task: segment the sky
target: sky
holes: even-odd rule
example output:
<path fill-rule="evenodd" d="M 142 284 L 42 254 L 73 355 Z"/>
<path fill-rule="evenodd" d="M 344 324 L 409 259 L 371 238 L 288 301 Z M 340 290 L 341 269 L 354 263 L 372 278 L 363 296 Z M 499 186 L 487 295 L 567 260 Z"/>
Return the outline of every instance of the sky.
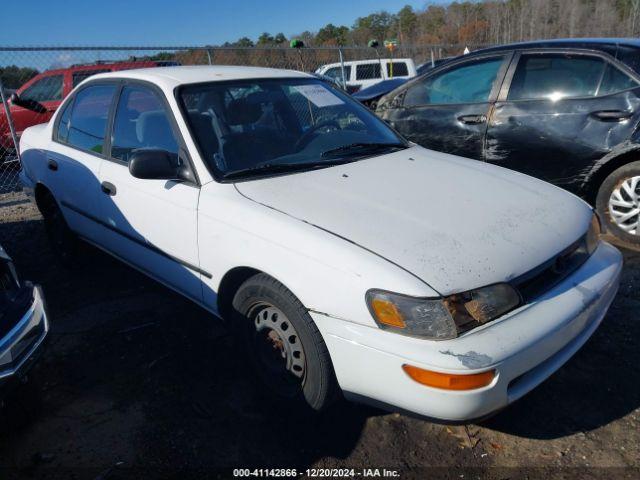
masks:
<path fill-rule="evenodd" d="M 351 26 L 356 18 L 381 10 L 396 12 L 405 5 L 422 8 L 427 0 L 228 0 L 183 0 L 179 1 L 157 0 L 63 0 L 59 2 L 48 0 L 29 0 L 19 3 L 19 7 L 4 20 L 0 32 L 0 46 L 102 46 L 106 45 L 121 46 L 178 45 L 183 46 L 220 44 L 246 36 L 254 40 L 263 32 L 277 33 L 282 31 L 288 37 L 306 30 L 316 31 L 327 23 Z M 23 23 L 23 28 L 16 27 Z"/>

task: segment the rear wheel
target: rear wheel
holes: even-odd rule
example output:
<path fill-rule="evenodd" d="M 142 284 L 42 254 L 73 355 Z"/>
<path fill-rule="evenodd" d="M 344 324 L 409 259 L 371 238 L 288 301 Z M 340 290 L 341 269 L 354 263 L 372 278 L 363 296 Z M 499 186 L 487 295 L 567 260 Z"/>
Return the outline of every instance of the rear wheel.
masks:
<path fill-rule="evenodd" d="M 76 235 L 69 227 L 59 207 L 52 194 L 47 192 L 42 197 L 38 205 L 43 216 L 45 229 L 51 246 L 56 256 L 61 262 L 65 266 L 69 267 L 73 265 L 77 255 L 78 245 L 78 240 Z"/>
<path fill-rule="evenodd" d="M 596 207 L 606 231 L 622 240 L 640 245 L 640 160 L 623 166 L 611 173 L 604 181 L 600 187 L 596 201 Z"/>
<path fill-rule="evenodd" d="M 336 399 L 337 385 L 328 351 L 319 331 L 301 302 L 285 287 L 274 279 L 265 274 L 258 274 L 243 283 L 236 294 L 233 302 L 234 310 L 238 314 L 237 323 L 239 336 L 247 359 L 261 384 L 280 402 L 288 406 L 300 407 L 304 410 L 323 411 Z"/>

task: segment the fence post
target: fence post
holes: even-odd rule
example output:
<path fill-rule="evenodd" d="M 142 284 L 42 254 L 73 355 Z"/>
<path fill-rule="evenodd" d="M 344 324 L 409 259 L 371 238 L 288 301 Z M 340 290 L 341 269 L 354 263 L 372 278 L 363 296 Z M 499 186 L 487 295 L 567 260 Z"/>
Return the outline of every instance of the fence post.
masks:
<path fill-rule="evenodd" d="M 345 75 L 345 69 L 342 48 L 339 48 L 338 51 L 339 51 L 339 55 L 341 67 L 341 72 L 343 87 L 346 92 L 347 88 L 347 87 Z"/>
<path fill-rule="evenodd" d="M 5 93 L 3 83 L 0 77 L 0 95 L 4 108 L 7 120 L 12 138 L 14 145 L 16 155 L 21 165 L 21 161 L 19 149 L 19 145 L 9 106 Z"/>
<path fill-rule="evenodd" d="M 211 65 L 212 65 L 212 61 L 211 56 L 209 49 L 207 49 L 206 52 L 208 59 L 208 64 Z"/>

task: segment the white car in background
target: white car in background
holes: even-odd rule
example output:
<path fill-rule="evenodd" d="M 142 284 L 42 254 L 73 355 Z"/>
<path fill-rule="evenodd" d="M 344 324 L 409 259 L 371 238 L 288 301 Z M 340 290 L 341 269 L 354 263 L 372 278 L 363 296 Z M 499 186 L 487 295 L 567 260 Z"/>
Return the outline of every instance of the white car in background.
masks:
<path fill-rule="evenodd" d="M 258 378 L 278 398 L 322 411 L 341 389 L 345 396 L 450 421 L 465 421 L 493 413 L 533 389 L 571 357 L 598 327 L 617 291 L 622 262 L 619 251 L 599 239 L 599 222 L 587 204 L 570 194 L 541 181 L 505 169 L 427 150 L 406 142 L 355 100 L 309 75 L 292 71 L 236 67 L 170 67 L 99 74 L 83 82 L 63 103 L 50 123 L 27 128 L 21 139 L 22 181 L 41 211 L 52 240 L 64 260 L 73 255 L 76 236 L 94 244 L 187 297 L 237 328 Z"/>
<path fill-rule="evenodd" d="M 347 92 L 353 93 L 376 84 L 384 80 L 395 78 L 402 78 L 407 79 L 415 77 L 417 74 L 416 66 L 413 60 L 409 58 L 399 58 L 395 59 L 386 58 L 382 59 L 374 59 L 351 61 L 347 61 L 343 63 L 335 63 L 324 65 L 318 68 L 315 73 L 329 77 L 341 84 L 346 80 Z M 343 78 L 343 66 L 344 68 L 344 81 Z"/>

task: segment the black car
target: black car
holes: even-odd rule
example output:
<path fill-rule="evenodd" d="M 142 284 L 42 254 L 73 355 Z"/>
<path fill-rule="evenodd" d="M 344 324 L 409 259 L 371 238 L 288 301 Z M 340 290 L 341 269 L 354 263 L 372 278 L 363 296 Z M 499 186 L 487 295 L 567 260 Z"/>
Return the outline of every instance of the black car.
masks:
<path fill-rule="evenodd" d="M 44 299 L 41 288 L 28 282 L 23 282 L 17 277 L 13 262 L 0 245 L 0 387 L 4 388 L 11 380 L 17 377 L 23 377 L 38 355 L 49 330 L 49 326 Z M 0 390 L 0 400 L 3 394 Z"/>
<path fill-rule="evenodd" d="M 457 58 L 402 86 L 380 99 L 376 112 L 407 138 L 428 148 L 493 163 L 546 180 L 581 196 L 595 206 L 605 229 L 623 239 L 640 245 L 640 39 L 564 39 L 521 43 L 488 48 Z"/>

